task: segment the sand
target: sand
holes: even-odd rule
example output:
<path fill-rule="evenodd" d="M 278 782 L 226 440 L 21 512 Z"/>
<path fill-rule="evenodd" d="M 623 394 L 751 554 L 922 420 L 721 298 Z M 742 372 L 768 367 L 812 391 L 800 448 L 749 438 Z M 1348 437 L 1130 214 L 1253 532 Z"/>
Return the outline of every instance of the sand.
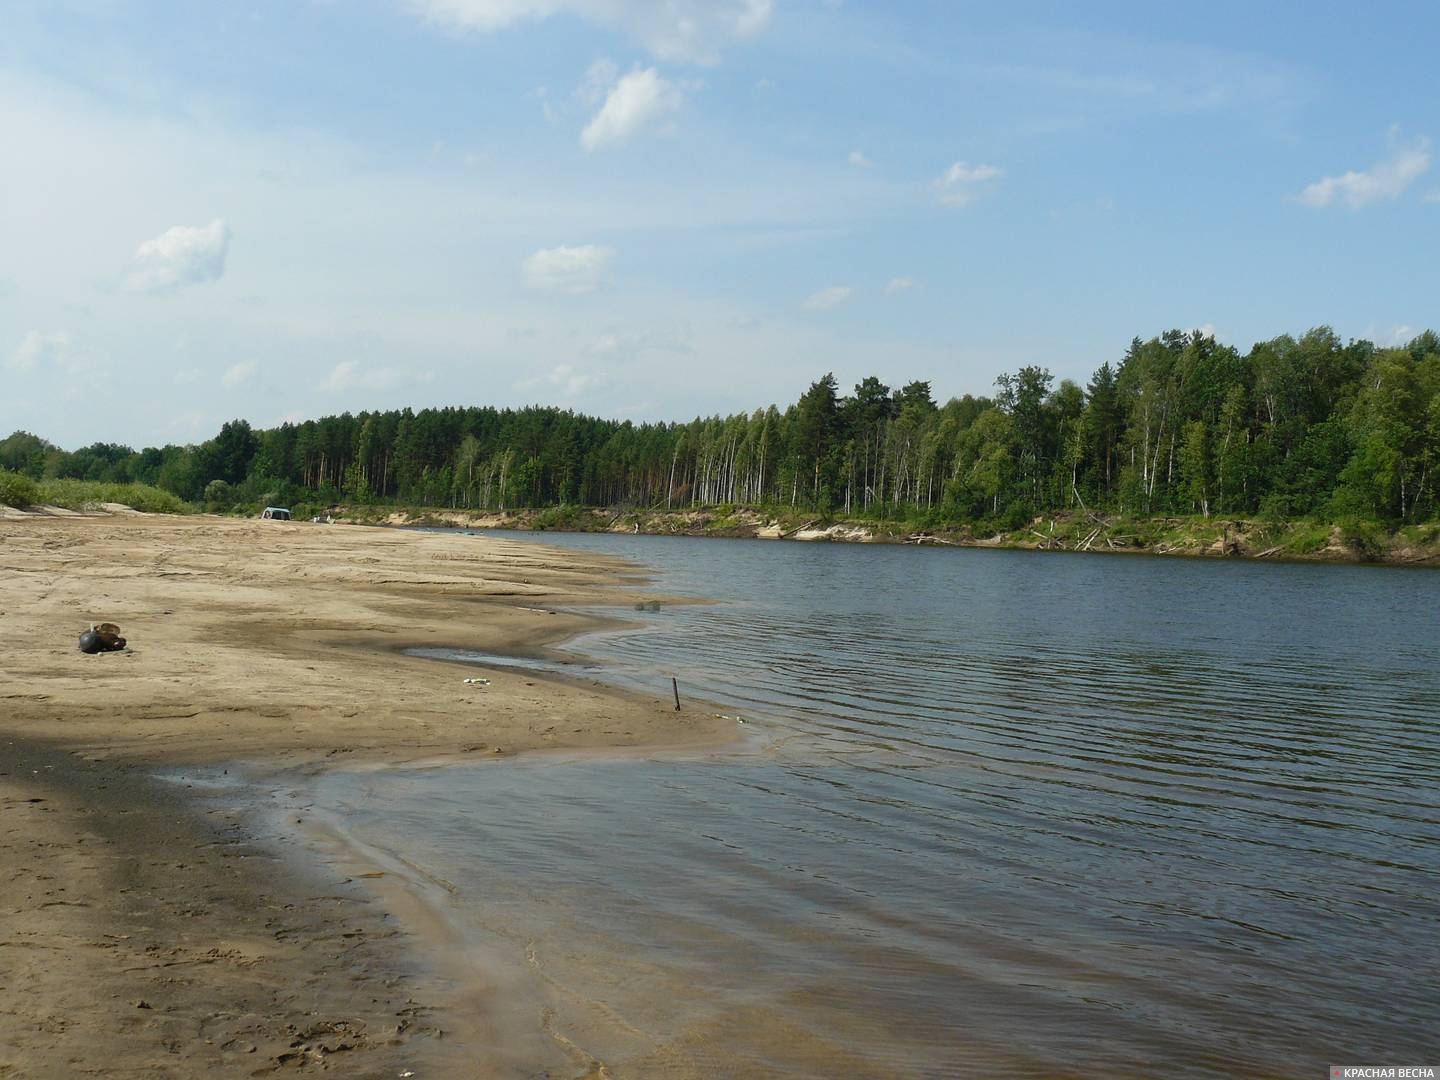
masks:
<path fill-rule="evenodd" d="M 700 706 L 676 713 L 664 687 L 650 698 L 594 683 L 513 671 L 488 670 L 489 685 L 465 684 L 475 668 L 404 656 L 401 649 L 424 646 L 544 655 L 546 644 L 602 624 L 596 617 L 556 612 L 557 605 L 629 603 L 638 580 L 618 562 L 509 541 L 350 526 L 145 516 L 10 518 L 0 521 L 0 617 L 6 648 L 0 675 L 0 874 L 8 884 L 0 908 L 0 1076 L 249 1076 L 304 1067 L 348 1076 L 455 1075 L 478 1028 L 447 1013 L 447 986 L 430 977 L 408 929 L 377 892 L 320 861 L 309 871 L 277 856 L 238 809 L 154 776 L 245 762 L 249 770 L 313 769 L 339 763 L 489 756 L 537 749 L 716 744 L 733 737 L 733 726 Z M 95 620 L 116 622 L 130 641 L 126 652 L 87 657 L 76 650 L 77 635 Z"/>

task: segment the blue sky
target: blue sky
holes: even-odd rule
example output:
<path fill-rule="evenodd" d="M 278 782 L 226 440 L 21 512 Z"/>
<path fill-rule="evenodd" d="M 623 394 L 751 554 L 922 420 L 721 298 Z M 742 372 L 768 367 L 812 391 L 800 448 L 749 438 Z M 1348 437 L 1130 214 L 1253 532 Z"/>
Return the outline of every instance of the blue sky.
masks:
<path fill-rule="evenodd" d="M 548 403 L 619 418 L 676 419 L 790 401 L 828 369 L 846 386 L 873 372 L 893 384 L 928 377 L 939 396 L 989 392 L 996 373 L 1033 362 L 1080 381 L 1137 335 L 1201 326 L 1236 345 L 1321 324 L 1388 344 L 1434 323 L 1440 172 L 1432 167 L 1439 118 L 1431 52 L 1440 35 L 1440 7 L 1426 3 L 987 4 L 808 0 L 345 0 L 223 4 L 0 0 L 0 433 L 25 427 L 69 447 L 102 439 L 141 445 L 205 438 L 234 415 L 260 425 L 342 411 L 407 405 Z"/>

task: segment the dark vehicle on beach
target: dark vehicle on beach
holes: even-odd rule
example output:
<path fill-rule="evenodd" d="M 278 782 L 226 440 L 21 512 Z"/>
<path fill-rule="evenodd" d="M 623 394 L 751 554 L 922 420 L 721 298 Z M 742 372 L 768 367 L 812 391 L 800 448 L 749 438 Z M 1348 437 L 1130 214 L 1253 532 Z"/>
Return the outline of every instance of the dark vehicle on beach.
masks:
<path fill-rule="evenodd" d="M 272 520 L 277 520 L 290 521 L 292 516 L 290 509 L 279 507 L 266 507 L 261 514 L 261 519 Z"/>

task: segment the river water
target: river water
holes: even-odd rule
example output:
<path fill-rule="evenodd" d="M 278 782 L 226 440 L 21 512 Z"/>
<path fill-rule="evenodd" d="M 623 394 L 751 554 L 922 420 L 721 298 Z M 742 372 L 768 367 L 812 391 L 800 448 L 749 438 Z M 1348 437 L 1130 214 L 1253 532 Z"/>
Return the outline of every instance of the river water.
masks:
<path fill-rule="evenodd" d="M 514 1075 L 577 1076 L 603 1063 L 611 1077 L 1318 1076 L 1328 1063 L 1440 1059 L 1440 573 L 1404 569 L 624 536 L 552 535 L 545 542 L 626 557 L 651 569 L 656 593 L 711 597 L 715 605 L 665 605 L 635 629 L 581 638 L 568 651 L 620 681 L 669 695 L 669 679 L 747 719 L 745 743 L 719 754 L 524 758 L 441 768 L 329 773 L 310 796 L 356 842 L 433 885 L 451 934 L 488 963 L 516 1050 L 485 1068 Z"/>

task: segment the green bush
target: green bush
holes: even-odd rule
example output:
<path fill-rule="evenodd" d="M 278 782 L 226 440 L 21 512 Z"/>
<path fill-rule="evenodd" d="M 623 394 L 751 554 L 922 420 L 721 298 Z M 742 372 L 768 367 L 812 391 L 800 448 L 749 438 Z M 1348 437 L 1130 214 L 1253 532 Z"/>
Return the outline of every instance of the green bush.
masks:
<path fill-rule="evenodd" d="M 103 503 L 117 503 L 143 512 L 180 514 L 193 512 L 194 508 L 172 493 L 146 484 L 94 482 L 63 478 L 43 480 L 37 486 L 36 501 L 47 504 L 78 510 L 94 507 Z"/>
<path fill-rule="evenodd" d="M 234 502 L 231 485 L 223 479 L 213 479 L 206 485 L 203 496 L 206 507 L 211 513 L 222 513 L 229 510 Z"/>
<path fill-rule="evenodd" d="M 25 507 L 35 503 L 37 491 L 35 482 L 23 474 L 0 468 L 0 504 L 16 507 Z"/>
<path fill-rule="evenodd" d="M 1026 527 L 1032 520 L 1033 514 L 1031 506 L 1023 500 L 1015 500 L 1008 504 L 996 519 L 996 523 L 1002 531 L 1016 531 Z"/>
<path fill-rule="evenodd" d="M 1296 522 L 1284 542 L 1284 547 L 1289 551 L 1296 554 L 1311 554 L 1324 548 L 1329 544 L 1332 528 L 1324 522 Z"/>
<path fill-rule="evenodd" d="M 586 523 L 583 519 L 584 513 L 579 507 L 568 505 L 561 505 L 548 508 L 536 513 L 530 521 L 528 527 L 537 531 L 553 530 L 568 531 L 584 531 Z"/>
<path fill-rule="evenodd" d="M 1382 555 L 1386 547 L 1386 537 L 1382 527 L 1373 522 L 1357 518 L 1349 518 L 1339 523 L 1341 543 L 1365 560 L 1372 560 Z"/>
<path fill-rule="evenodd" d="M 1412 545 L 1425 547 L 1434 545 L 1440 542 L 1440 523 L 1425 523 L 1409 526 L 1401 530 L 1399 534 L 1405 542 Z"/>
<path fill-rule="evenodd" d="M 1299 499 L 1291 495 L 1275 493 L 1261 499 L 1258 514 L 1261 520 L 1270 523 L 1277 523 L 1289 521 L 1301 516 L 1303 508 Z"/>

